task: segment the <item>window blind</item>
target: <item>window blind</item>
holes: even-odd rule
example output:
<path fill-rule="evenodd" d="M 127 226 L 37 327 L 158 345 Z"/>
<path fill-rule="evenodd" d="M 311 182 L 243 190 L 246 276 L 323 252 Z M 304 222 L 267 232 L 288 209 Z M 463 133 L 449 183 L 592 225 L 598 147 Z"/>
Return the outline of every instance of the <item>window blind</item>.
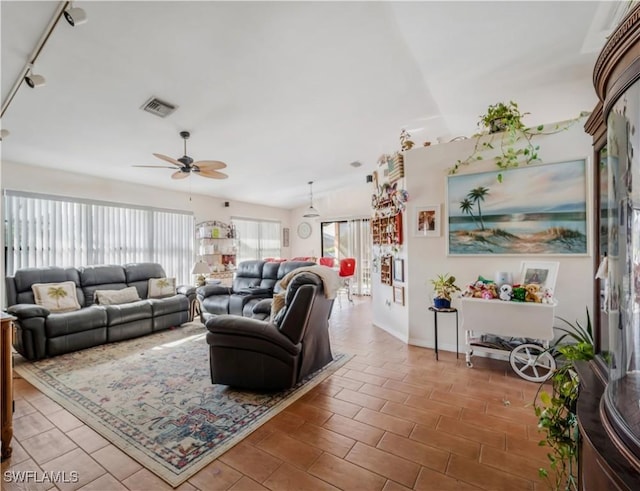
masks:
<path fill-rule="evenodd" d="M 262 259 L 268 257 L 280 257 L 281 253 L 281 223 L 277 222 L 262 220 L 254 220 L 239 218 L 232 218 L 231 221 L 236 228 L 238 239 L 238 247 L 237 260 L 238 262 L 255 259 Z"/>
<path fill-rule="evenodd" d="M 96 264 L 123 264 L 133 262 L 156 262 L 161 264 L 168 276 L 175 277 L 178 283 L 190 283 L 190 272 L 194 259 L 193 243 L 194 231 L 194 219 L 191 213 L 145 207 L 137 207 L 86 200 L 79 200 L 10 191 L 5 191 L 5 273 L 11 275 L 19 268 L 52 266 L 75 267 Z"/>

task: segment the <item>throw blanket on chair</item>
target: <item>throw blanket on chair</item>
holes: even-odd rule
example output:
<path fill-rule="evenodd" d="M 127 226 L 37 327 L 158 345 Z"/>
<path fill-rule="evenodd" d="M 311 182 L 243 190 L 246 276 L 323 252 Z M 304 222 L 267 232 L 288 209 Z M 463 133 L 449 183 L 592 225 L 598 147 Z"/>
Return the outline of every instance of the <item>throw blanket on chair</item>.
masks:
<path fill-rule="evenodd" d="M 282 288 L 286 289 L 292 278 L 297 274 L 301 272 L 308 272 L 313 273 L 320 277 L 323 283 L 323 286 L 325 297 L 329 299 L 334 299 L 341 284 L 339 275 L 335 270 L 326 266 L 316 265 L 318 266 L 304 266 L 291 271 L 282 278 L 279 283 Z"/>

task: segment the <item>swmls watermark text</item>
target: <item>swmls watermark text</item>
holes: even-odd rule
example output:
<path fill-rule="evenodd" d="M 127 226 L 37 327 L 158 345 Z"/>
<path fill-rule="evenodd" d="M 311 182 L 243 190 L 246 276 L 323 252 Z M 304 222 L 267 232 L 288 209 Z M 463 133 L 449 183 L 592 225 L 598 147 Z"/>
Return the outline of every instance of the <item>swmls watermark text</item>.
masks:
<path fill-rule="evenodd" d="M 22 471 L 16 471 L 8 470 L 3 472 L 3 481 L 10 483 L 50 483 L 54 484 L 67 483 L 77 483 L 79 480 L 79 475 L 77 471 L 36 471 L 32 470 Z"/>

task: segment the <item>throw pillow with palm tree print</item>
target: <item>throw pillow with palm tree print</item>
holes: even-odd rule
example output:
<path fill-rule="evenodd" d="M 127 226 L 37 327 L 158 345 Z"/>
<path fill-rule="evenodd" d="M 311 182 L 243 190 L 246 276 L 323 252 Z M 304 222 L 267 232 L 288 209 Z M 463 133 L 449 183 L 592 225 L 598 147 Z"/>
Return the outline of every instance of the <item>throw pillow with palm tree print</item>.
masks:
<path fill-rule="evenodd" d="M 150 278 L 148 285 L 148 298 L 160 298 L 175 295 L 176 293 L 176 278 Z"/>
<path fill-rule="evenodd" d="M 45 308 L 51 312 L 58 313 L 79 310 L 81 307 L 78 301 L 76 291 L 76 284 L 72 281 L 57 283 L 33 283 L 32 288 L 35 303 Z"/>

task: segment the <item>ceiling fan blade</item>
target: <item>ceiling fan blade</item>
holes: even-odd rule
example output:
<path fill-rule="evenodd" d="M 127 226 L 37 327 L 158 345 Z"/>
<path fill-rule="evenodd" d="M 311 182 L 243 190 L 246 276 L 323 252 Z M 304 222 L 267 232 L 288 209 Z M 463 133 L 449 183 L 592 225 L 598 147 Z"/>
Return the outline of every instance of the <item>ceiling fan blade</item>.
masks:
<path fill-rule="evenodd" d="M 132 165 L 132 167 L 142 167 L 155 168 L 159 168 L 174 169 L 174 167 L 157 165 Z"/>
<path fill-rule="evenodd" d="M 205 169 L 198 168 L 194 168 L 192 171 L 203 177 L 215 179 L 227 179 L 228 175 L 225 174 L 216 170 L 204 168 Z"/>
<path fill-rule="evenodd" d="M 183 167 L 183 164 L 176 160 L 163 154 L 153 153 L 154 156 L 160 159 L 175 165 L 179 167 Z"/>
<path fill-rule="evenodd" d="M 213 170 L 218 170 L 227 167 L 227 164 L 223 162 L 219 161 L 209 160 L 205 160 L 201 161 L 198 161 L 193 163 L 193 165 L 196 165 L 201 168 L 205 168 Z"/>
<path fill-rule="evenodd" d="M 183 179 L 187 178 L 190 174 L 189 172 L 184 172 L 180 170 L 176 172 L 171 175 L 172 179 Z"/>

